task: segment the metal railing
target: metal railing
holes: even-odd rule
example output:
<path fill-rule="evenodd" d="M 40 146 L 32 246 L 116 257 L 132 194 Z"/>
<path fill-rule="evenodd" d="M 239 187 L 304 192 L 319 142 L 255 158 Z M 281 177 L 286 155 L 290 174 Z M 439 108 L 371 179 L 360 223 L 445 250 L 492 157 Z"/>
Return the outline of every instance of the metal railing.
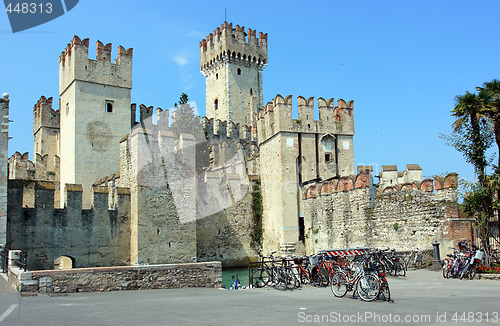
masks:
<path fill-rule="evenodd" d="M 27 270 L 27 253 L 23 252 L 19 252 L 19 259 L 16 259 L 14 262 L 16 265 L 25 271 Z"/>

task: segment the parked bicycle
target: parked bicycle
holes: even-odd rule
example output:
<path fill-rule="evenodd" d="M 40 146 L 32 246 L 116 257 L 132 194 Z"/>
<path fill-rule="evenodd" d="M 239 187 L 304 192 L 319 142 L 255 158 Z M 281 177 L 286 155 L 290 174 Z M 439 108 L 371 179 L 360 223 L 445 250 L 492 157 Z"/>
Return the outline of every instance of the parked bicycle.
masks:
<path fill-rule="evenodd" d="M 343 297 L 349 291 L 355 291 L 363 301 L 372 301 L 378 298 L 381 287 L 381 282 L 378 276 L 372 273 L 365 273 L 365 268 L 362 262 L 352 262 L 350 266 L 341 271 L 337 271 L 333 276 L 331 280 L 331 289 L 333 294 L 337 297 Z"/>

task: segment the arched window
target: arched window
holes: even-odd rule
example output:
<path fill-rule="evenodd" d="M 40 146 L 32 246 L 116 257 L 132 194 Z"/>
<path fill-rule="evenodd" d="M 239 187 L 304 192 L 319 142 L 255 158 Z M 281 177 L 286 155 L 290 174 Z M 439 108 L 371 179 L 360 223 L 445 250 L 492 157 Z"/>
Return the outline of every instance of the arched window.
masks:
<path fill-rule="evenodd" d="M 107 102 L 106 105 L 106 112 L 111 113 L 113 112 L 113 103 L 111 102 Z"/>
<path fill-rule="evenodd" d="M 214 110 L 217 110 L 218 108 L 218 99 L 215 99 L 214 104 Z"/>
<path fill-rule="evenodd" d="M 241 75 L 241 70 L 239 67 L 237 70 L 237 75 Z"/>

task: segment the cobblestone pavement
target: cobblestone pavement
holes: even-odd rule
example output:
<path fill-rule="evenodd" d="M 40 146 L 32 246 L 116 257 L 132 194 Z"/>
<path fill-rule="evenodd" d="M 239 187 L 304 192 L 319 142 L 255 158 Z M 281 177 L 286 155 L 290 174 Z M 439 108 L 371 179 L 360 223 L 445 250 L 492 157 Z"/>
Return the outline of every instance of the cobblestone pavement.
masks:
<path fill-rule="evenodd" d="M 345 298 L 335 298 L 329 288 L 316 288 L 309 286 L 296 290 L 283 292 L 272 289 L 257 289 L 233 291 L 217 289 L 195 288 L 164 290 L 130 291 L 94 293 L 79 293 L 62 296 L 39 295 L 32 297 L 22 297 L 17 294 L 0 293 L 0 325 L 192 325 L 293 325 L 314 324 L 319 321 L 323 324 L 379 325 L 384 324 L 427 325 L 500 325 L 500 282 L 489 280 L 464 281 L 443 279 L 440 272 L 424 271 L 409 271 L 407 278 L 389 278 L 393 302 L 388 303 L 380 301 L 369 303 L 355 299 L 349 292 Z"/>

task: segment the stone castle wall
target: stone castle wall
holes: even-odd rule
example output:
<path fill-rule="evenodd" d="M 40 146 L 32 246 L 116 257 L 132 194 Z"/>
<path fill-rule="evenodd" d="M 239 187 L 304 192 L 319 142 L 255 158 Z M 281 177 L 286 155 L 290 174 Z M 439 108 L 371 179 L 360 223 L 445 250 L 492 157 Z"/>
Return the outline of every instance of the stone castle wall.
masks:
<path fill-rule="evenodd" d="M 122 139 L 121 146 L 120 178 L 118 182 L 120 186 L 130 188 L 131 194 L 131 264 L 154 264 L 168 262 L 190 262 L 196 259 L 196 188 L 195 155 L 195 138 L 191 135 L 181 134 L 179 139 L 175 139 L 172 132 L 150 122 L 144 122 L 136 126 L 127 137 Z"/>
<path fill-rule="evenodd" d="M 9 270 L 9 278 L 18 287 L 20 292 L 43 293 L 64 293 L 114 291 L 127 290 L 162 289 L 192 287 L 198 287 L 221 288 L 222 270 L 220 262 L 205 262 L 207 263 L 154 265 L 144 266 L 126 266 L 91 268 L 81 268 L 69 270 L 49 270 L 26 272 Z"/>
<path fill-rule="evenodd" d="M 9 122 L 9 99 L 7 94 L 4 94 L 2 98 L 0 98 L 0 246 L 4 246 L 7 242 L 6 240 L 7 232 L 7 196 L 8 168 L 7 164 L 8 152 L 8 140 L 9 136 L 8 132 Z"/>
<path fill-rule="evenodd" d="M 264 226 L 264 250 L 266 254 L 273 251 L 279 251 L 284 247 L 290 248 L 300 244 L 300 185 L 313 180 L 324 180 L 354 174 L 353 137 L 354 131 L 353 102 L 338 101 L 336 108 L 333 99 L 326 100 L 319 98 L 317 102 L 317 108 L 320 120 L 314 120 L 314 98 L 305 99 L 302 95 L 297 98 L 299 119 L 292 119 L 292 96 L 283 97 L 278 94 L 275 99 L 259 111 L 258 130 L 259 153 L 264 212 L 263 220 Z"/>
<path fill-rule="evenodd" d="M 253 191 L 254 187 L 253 183 L 244 185 L 245 189 L 240 189 L 239 179 L 237 184 L 223 183 L 222 187 L 226 187 L 232 196 L 225 196 L 226 200 L 230 202 L 232 198 L 235 202 L 229 205 L 224 205 L 214 213 L 207 216 L 198 218 L 196 222 L 197 238 L 197 253 L 199 261 L 205 261 L 216 260 L 221 261 L 224 267 L 248 266 L 249 261 L 257 259 L 257 253 L 255 249 L 259 246 L 258 239 L 255 238 L 256 221 L 254 219 L 254 213 L 252 205 L 254 197 Z M 198 208 L 200 215 L 202 211 L 211 206 L 209 202 L 217 199 L 215 195 L 208 197 L 204 196 L 198 202 Z M 205 183 L 199 191 L 209 195 L 206 191 L 214 188 L 210 187 L 211 183 L 216 180 L 214 179 Z"/>
<path fill-rule="evenodd" d="M 382 248 L 391 247 L 399 250 L 432 249 L 432 243 L 436 240 L 441 243 L 441 248 L 446 251 L 464 236 L 472 236 L 461 231 L 471 227 L 471 220 L 459 217 L 456 189 L 456 174 L 449 174 L 444 181 L 435 179 L 436 193 L 425 179 L 420 188 L 416 184 L 382 192 L 375 196 L 369 173 L 358 174 L 356 180 L 344 178 L 335 183 L 334 182 L 308 186 L 303 196 L 303 205 L 306 229 L 306 245 L 308 252 L 315 252 L 319 250 L 336 248 L 371 247 Z"/>
<path fill-rule="evenodd" d="M 8 192 L 8 229 L 7 240 L 9 244 L 9 248 L 21 250 L 28 255 L 28 269 L 32 270 L 47 269 L 53 269 L 55 259 L 61 256 L 67 256 L 73 259 L 74 267 L 87 267 L 125 265 L 130 263 L 130 193 L 128 189 L 118 188 L 116 196 L 115 209 L 109 211 L 108 192 L 107 187 L 92 187 L 92 209 L 82 209 L 82 187 L 78 185 L 66 185 L 65 194 L 66 200 L 64 209 L 54 208 L 55 184 L 51 182 L 34 182 L 34 208 L 23 207 L 23 191 L 24 183 L 20 180 L 10 180 Z"/>

